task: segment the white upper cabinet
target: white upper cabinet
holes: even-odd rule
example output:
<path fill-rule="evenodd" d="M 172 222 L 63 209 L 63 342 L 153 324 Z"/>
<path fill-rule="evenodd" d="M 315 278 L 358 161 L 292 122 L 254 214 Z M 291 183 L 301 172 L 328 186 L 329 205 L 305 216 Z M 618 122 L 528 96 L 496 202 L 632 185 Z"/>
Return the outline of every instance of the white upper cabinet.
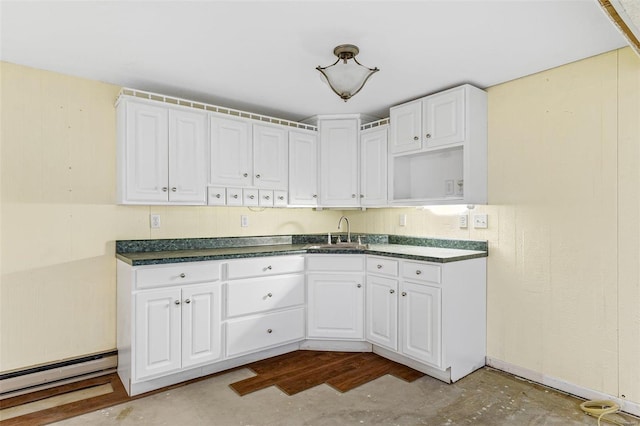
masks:
<path fill-rule="evenodd" d="M 253 182 L 255 187 L 268 189 L 281 190 L 287 190 L 288 186 L 288 148 L 287 131 L 279 127 L 253 124 Z"/>
<path fill-rule="evenodd" d="M 318 203 L 318 141 L 317 132 L 289 131 L 289 204 L 293 206 L 310 206 L 315 207 Z"/>
<path fill-rule="evenodd" d="M 252 126 L 248 120 L 234 119 L 211 115 L 210 120 L 210 169 L 209 184 L 216 185 L 250 186 L 252 181 Z"/>
<path fill-rule="evenodd" d="M 362 131 L 360 138 L 360 206 L 387 206 L 387 126 Z"/>
<path fill-rule="evenodd" d="M 469 85 L 464 85 L 396 107 L 391 108 L 391 139 L 389 143 L 389 176 L 388 193 L 390 205 L 467 204 L 487 204 L 487 97 L 484 91 Z M 418 115 L 420 127 L 416 123 L 417 110 L 422 112 Z M 421 133 L 416 132 L 417 127 L 421 129 Z"/>
<path fill-rule="evenodd" d="M 206 114 L 181 108 L 173 108 L 157 102 L 122 98 L 118 105 L 118 162 L 119 166 L 118 179 L 118 203 L 125 204 L 206 204 Z"/>
<path fill-rule="evenodd" d="M 278 126 L 253 124 L 247 119 L 234 119 L 212 115 L 210 119 L 210 169 L 209 184 L 219 186 L 232 186 L 244 188 L 251 187 L 276 190 L 287 190 L 288 184 L 288 150 L 287 131 Z"/>
<path fill-rule="evenodd" d="M 182 110 L 169 110 L 169 202 L 179 202 L 204 204 L 206 197 L 206 115 Z"/>
<path fill-rule="evenodd" d="M 414 101 L 409 103 L 390 108 L 390 123 L 391 121 L 390 132 L 389 151 L 392 153 L 399 153 L 419 150 L 422 146 L 422 106 L 421 101 Z"/>
<path fill-rule="evenodd" d="M 318 123 L 320 138 L 320 189 L 321 205 L 327 207 L 340 207 L 359 206 L 359 171 L 358 138 L 360 123 L 360 118 L 320 118 Z"/>
<path fill-rule="evenodd" d="M 429 96 L 422 101 L 422 111 L 423 115 L 422 122 L 423 126 L 424 146 L 428 148 L 449 144 L 463 142 L 465 138 L 465 112 L 464 108 L 465 94 L 463 89 L 456 89 Z"/>

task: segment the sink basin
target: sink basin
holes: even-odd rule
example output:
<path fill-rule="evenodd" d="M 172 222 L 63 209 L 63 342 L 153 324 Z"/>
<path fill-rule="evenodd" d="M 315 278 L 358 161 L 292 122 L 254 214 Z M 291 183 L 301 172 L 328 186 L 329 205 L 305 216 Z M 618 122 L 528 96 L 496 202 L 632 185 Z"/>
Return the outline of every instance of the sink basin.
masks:
<path fill-rule="evenodd" d="M 368 244 L 351 243 L 345 242 L 330 244 L 311 244 L 304 247 L 307 249 L 311 249 L 311 250 L 315 249 L 320 250 L 365 250 L 369 248 Z"/>

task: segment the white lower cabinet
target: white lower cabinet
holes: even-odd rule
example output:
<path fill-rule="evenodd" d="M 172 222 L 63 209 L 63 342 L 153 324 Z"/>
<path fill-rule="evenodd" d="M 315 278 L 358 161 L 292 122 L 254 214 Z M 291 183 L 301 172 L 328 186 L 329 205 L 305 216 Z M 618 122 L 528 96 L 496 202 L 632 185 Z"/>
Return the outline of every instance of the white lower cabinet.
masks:
<path fill-rule="evenodd" d="M 118 280 L 118 372 L 129 394 L 140 393 L 133 391 L 137 384 L 156 379 L 197 366 L 222 360 L 222 304 L 220 262 L 201 262 L 133 267 L 118 260 L 117 264 Z"/>
<path fill-rule="evenodd" d="M 400 352 L 417 360 L 431 364 L 437 367 L 441 367 L 441 293 L 440 289 L 431 286 L 403 281 L 401 285 L 400 321 L 401 339 L 401 345 Z"/>
<path fill-rule="evenodd" d="M 307 260 L 307 287 L 308 291 L 307 302 L 308 316 L 307 337 L 313 339 L 364 340 L 364 255 L 308 255 Z"/>
<path fill-rule="evenodd" d="M 228 282 L 226 286 L 226 357 L 231 358 L 302 340 L 305 336 L 305 295 L 304 256 L 276 256 L 234 260 L 227 263 Z"/>
<path fill-rule="evenodd" d="M 486 259 L 482 258 L 441 264 L 367 255 L 366 340 L 374 345 L 374 351 L 415 368 L 420 369 L 445 381 L 455 381 L 484 365 L 486 352 Z"/>

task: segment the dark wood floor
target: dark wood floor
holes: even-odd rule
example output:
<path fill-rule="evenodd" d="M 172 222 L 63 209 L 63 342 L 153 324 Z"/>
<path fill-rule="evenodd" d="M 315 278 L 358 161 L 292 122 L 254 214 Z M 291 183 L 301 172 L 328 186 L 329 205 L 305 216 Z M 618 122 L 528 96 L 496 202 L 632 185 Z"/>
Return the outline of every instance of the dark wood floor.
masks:
<path fill-rule="evenodd" d="M 244 395 L 271 386 L 276 386 L 288 395 L 292 395 L 321 384 L 325 383 L 342 392 L 346 392 L 370 381 L 385 375 L 390 374 L 406 381 L 411 382 L 425 375 L 424 374 L 405 366 L 386 359 L 372 353 L 353 353 L 331 352 L 297 351 L 250 364 L 246 366 L 255 372 L 256 376 L 234 383 L 229 386 L 239 394 Z"/>
<path fill-rule="evenodd" d="M 389 374 L 409 382 L 416 380 L 425 374 L 370 353 L 358 353 L 297 351 L 249 364 L 239 368 L 249 368 L 258 375 L 229 385 L 241 396 L 271 386 L 276 386 L 288 395 L 292 395 L 321 384 L 326 383 L 341 392 L 345 392 L 384 375 Z M 225 373 L 229 370 L 129 398 L 116 373 L 11 398 L 0 401 L 0 409 L 9 408 L 63 394 L 110 383 L 114 392 L 1 421 L 0 426 L 30 426 L 47 424 L 169 390 Z"/>

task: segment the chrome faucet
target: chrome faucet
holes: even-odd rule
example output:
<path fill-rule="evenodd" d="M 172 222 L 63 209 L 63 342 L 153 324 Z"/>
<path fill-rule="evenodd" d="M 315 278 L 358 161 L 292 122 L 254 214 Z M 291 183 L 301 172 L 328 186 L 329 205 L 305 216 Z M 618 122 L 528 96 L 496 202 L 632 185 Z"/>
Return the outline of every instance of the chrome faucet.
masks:
<path fill-rule="evenodd" d="M 338 230 L 341 230 L 341 225 L 343 218 L 346 222 L 347 226 L 347 242 L 350 243 L 351 243 L 350 227 L 350 224 L 348 218 L 345 216 L 341 216 L 341 217 L 339 220 L 338 226 Z"/>

